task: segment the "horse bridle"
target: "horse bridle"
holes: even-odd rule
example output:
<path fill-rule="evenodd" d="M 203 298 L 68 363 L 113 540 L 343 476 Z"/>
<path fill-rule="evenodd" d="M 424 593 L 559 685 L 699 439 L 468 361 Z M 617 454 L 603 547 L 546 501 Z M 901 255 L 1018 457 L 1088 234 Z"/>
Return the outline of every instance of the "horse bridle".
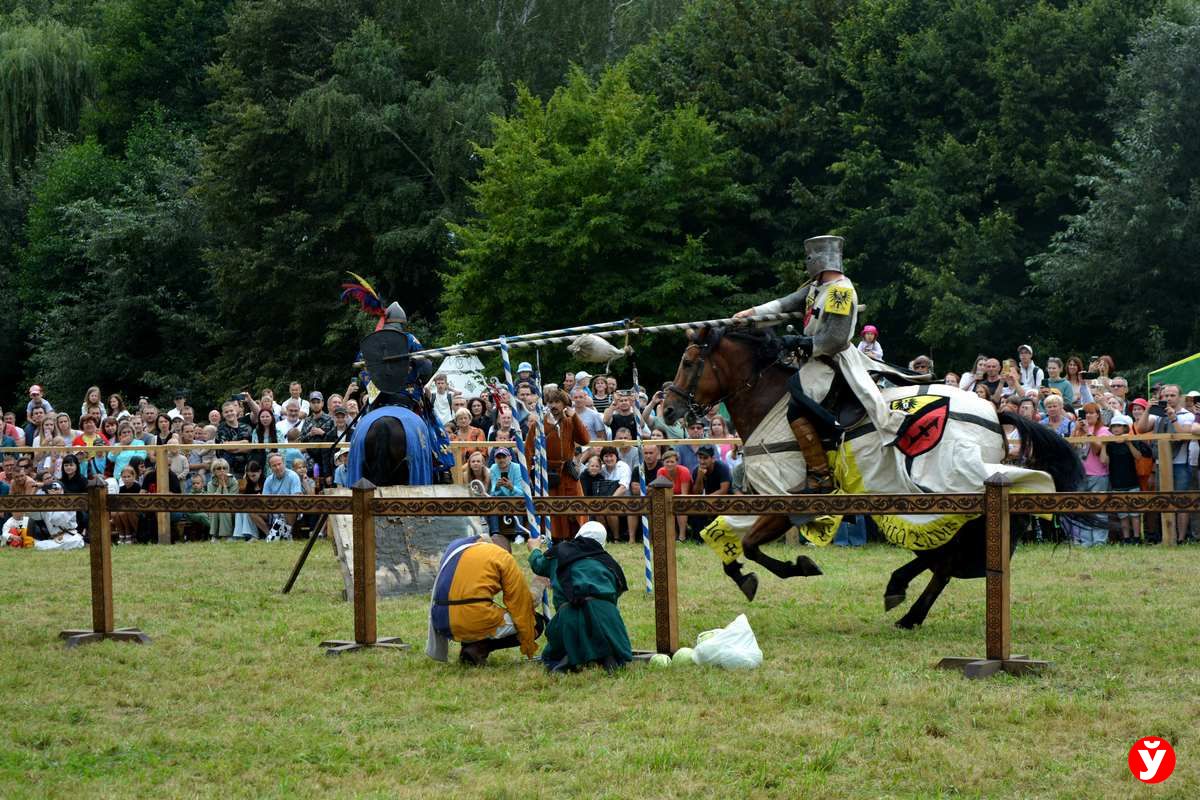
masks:
<path fill-rule="evenodd" d="M 706 363 L 714 345 L 712 328 L 708 328 L 700 339 L 689 344 L 687 349 L 697 348 L 698 356 L 694 370 L 689 377 L 686 388 L 681 388 L 672 381 L 665 386 L 665 392 L 677 394 L 687 405 L 687 411 L 694 419 L 701 419 L 713 408 L 752 388 L 758 381 L 765 369 L 761 370 L 736 389 L 709 403 L 702 405 L 696 401 L 695 392 L 703 375 Z M 719 385 L 722 381 L 715 362 L 712 367 Z"/>

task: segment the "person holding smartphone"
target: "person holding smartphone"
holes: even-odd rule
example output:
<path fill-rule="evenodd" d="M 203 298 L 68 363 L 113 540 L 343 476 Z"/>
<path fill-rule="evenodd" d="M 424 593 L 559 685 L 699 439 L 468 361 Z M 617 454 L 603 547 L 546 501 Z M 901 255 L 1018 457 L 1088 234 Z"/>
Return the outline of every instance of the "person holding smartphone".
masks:
<path fill-rule="evenodd" d="M 524 497 L 525 483 L 519 465 L 512 463 L 511 452 L 506 448 L 497 448 L 494 455 L 495 460 L 489 469 L 489 478 L 488 495 L 495 497 Z M 511 540 L 516 536 L 515 532 L 502 533 L 501 519 L 499 515 L 488 515 L 487 521 L 491 537 L 500 537 L 501 541 L 495 542 L 511 552 Z"/>

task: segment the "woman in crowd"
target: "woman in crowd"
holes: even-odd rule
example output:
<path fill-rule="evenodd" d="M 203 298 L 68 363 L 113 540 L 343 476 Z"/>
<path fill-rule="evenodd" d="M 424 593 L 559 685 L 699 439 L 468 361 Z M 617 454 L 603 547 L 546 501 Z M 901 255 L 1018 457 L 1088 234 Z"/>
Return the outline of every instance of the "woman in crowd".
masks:
<path fill-rule="evenodd" d="M 984 365 L 989 357 L 980 353 L 977 357 L 971 370 L 960 376 L 959 387 L 966 391 L 972 391 L 977 380 L 981 380 L 985 372 Z"/>
<path fill-rule="evenodd" d="M 718 415 L 714 415 L 711 420 L 709 431 L 709 438 L 719 439 L 720 438 L 730 438 L 728 426 L 724 418 Z M 734 446 L 731 444 L 720 444 L 715 446 L 717 458 L 725 462 Z"/>
<path fill-rule="evenodd" d="M 1094 442 L 1077 444 L 1083 459 L 1085 480 L 1081 490 L 1087 492 L 1106 492 L 1109 488 L 1109 458 L 1103 442 Z M 1111 431 L 1103 425 L 1099 406 L 1092 401 L 1084 405 L 1082 419 L 1078 420 L 1073 431 L 1073 436 L 1087 436 L 1098 437 L 1111 435 Z M 1076 536 L 1078 544 L 1087 547 L 1106 544 L 1108 539 L 1107 514 L 1091 515 L 1097 525 L 1078 524 Z M 1099 520 L 1103 520 L 1103 528 L 1099 526 Z"/>
<path fill-rule="evenodd" d="M 1045 397 L 1043 404 L 1046 413 L 1041 423 L 1063 436 L 1069 435 L 1072 425 L 1072 420 L 1065 412 L 1063 398 L 1054 392 Z"/>
<path fill-rule="evenodd" d="M 116 441 L 117 437 L 119 422 L 115 416 L 107 416 L 101 421 L 100 432 L 103 438 L 109 443 Z"/>
<path fill-rule="evenodd" d="M 164 445 L 172 443 L 173 433 L 171 423 L 171 419 L 168 415 L 160 413 L 156 418 L 155 423 L 155 428 L 151 443 L 155 445 Z"/>
<path fill-rule="evenodd" d="M 107 400 L 108 406 L 108 412 L 106 416 L 111 417 L 119 422 L 124 419 L 130 417 L 131 413 L 126 408 L 123 399 L 119 394 L 114 393 L 109 396 Z"/>
<path fill-rule="evenodd" d="M 450 440 L 456 442 L 484 442 L 485 438 L 483 431 L 472 424 L 472 414 L 467 408 L 463 407 L 454 412 L 453 421 L 449 427 Z M 456 456 L 460 459 L 468 459 L 471 454 L 482 453 L 482 449 L 465 449 L 457 452 Z"/>
<path fill-rule="evenodd" d="M 1067 379 L 1064 374 L 1064 365 L 1062 359 L 1055 357 L 1047 358 L 1045 385 L 1039 388 L 1039 394 L 1044 399 L 1050 389 L 1057 389 L 1065 405 L 1073 406 L 1075 399 L 1075 393 L 1071 383 Z"/>
<path fill-rule="evenodd" d="M 63 488 L 64 494 L 86 494 L 88 489 L 88 479 L 81 473 L 79 461 L 74 454 L 68 454 L 63 457 L 61 468 L 62 473 L 60 482 Z M 76 513 L 76 526 L 78 531 L 86 540 L 89 517 L 87 512 L 80 511 Z"/>
<path fill-rule="evenodd" d="M 205 491 L 209 494 L 239 494 L 239 483 L 232 475 L 228 461 L 221 458 L 214 458 L 210 467 L 212 476 Z M 210 512 L 208 516 L 210 521 L 210 538 L 223 540 L 230 539 L 234 532 L 234 516 L 230 513 L 214 513 Z"/>
<path fill-rule="evenodd" d="M 140 524 L 140 514 L 136 512 L 114 512 L 110 514 L 111 533 L 116 537 L 116 543 L 123 544 L 132 544 L 138 535 Z M 142 487 L 138 480 L 136 468 L 126 463 L 117 474 L 120 476 L 119 494 L 137 494 L 143 491 Z"/>
<path fill-rule="evenodd" d="M 132 458 L 137 457 L 144 459 L 146 455 L 146 451 L 129 447 L 134 443 L 134 426 L 129 422 L 122 422 L 118 424 L 117 435 L 117 444 L 124 448 L 129 448 L 111 452 L 107 455 L 110 466 L 107 472 L 115 476 L 120 476 Z"/>
<path fill-rule="evenodd" d="M 463 460 L 460 467 L 461 477 L 461 484 L 470 487 L 472 481 L 479 481 L 486 495 L 490 482 L 490 477 L 485 457 L 482 450 L 471 450 L 469 456 L 461 456 Z"/>
<path fill-rule="evenodd" d="M 277 430 L 275 416 L 269 405 L 261 405 L 257 414 L 252 429 L 251 442 L 258 444 L 273 444 L 277 445 L 281 443 Z M 249 457 L 260 464 L 265 464 L 270 454 L 278 451 L 278 447 L 250 451 Z"/>
<path fill-rule="evenodd" d="M 105 408 L 99 387 L 93 386 L 86 391 L 85 396 L 81 405 L 80 417 L 86 416 L 90 414 L 95 415 L 101 420 L 106 417 L 108 412 Z"/>
<path fill-rule="evenodd" d="M 486 401 L 479 397 L 471 397 L 467 403 L 467 409 L 471 415 L 471 425 L 479 429 L 483 433 L 485 437 L 492 424 Z"/>
<path fill-rule="evenodd" d="M 1072 389 L 1074 400 L 1070 403 L 1076 407 L 1093 402 L 1093 397 L 1086 381 L 1082 378 L 1083 366 L 1081 359 L 1075 356 L 1067 358 L 1066 367 L 1066 378 Z"/>
<path fill-rule="evenodd" d="M 1038 414 L 1036 401 L 1030 397 L 1025 397 L 1020 400 L 1018 410 L 1019 415 L 1029 420 L 1036 422 L 1040 421 L 1040 415 Z"/>
<path fill-rule="evenodd" d="M 593 407 L 596 412 L 602 414 L 612 404 L 613 400 L 608 390 L 608 384 L 606 376 L 601 375 L 594 378 L 591 383 Z"/>
<path fill-rule="evenodd" d="M 82 430 L 71 442 L 71 446 L 90 448 L 109 444 L 109 440 L 97 430 L 98 417 L 90 414 L 82 416 L 80 423 Z M 79 455 L 83 457 L 84 461 L 78 462 L 79 470 L 85 480 L 97 475 L 103 475 L 107 460 L 104 453 L 87 451 L 81 451 Z"/>
<path fill-rule="evenodd" d="M 958 387 L 961 377 L 957 372 L 950 371 L 945 374 L 943 383 L 948 386 Z"/>
<path fill-rule="evenodd" d="M 249 541 L 260 538 L 260 534 L 265 535 L 269 527 L 264 514 L 238 512 L 235 516 L 234 530 L 232 539 L 236 541 Z M 240 494 L 261 494 L 264 482 L 263 470 L 261 464 L 255 460 L 250 460 L 246 467 L 245 475 L 240 482 Z"/>
<path fill-rule="evenodd" d="M 1104 393 L 1109 392 L 1112 376 L 1115 371 L 1115 360 L 1109 355 L 1105 354 L 1098 357 L 1090 364 L 1089 370 L 1097 376 L 1090 380 L 1089 385 L 1093 398 L 1098 399 Z"/>
<path fill-rule="evenodd" d="M 58 435 L 57 432 L 56 419 L 51 415 L 47 415 L 42 421 L 38 427 L 31 444 L 34 447 L 45 446 L 49 446 L 51 441 Z"/>
<path fill-rule="evenodd" d="M 80 431 L 73 429 L 71 420 L 68 414 L 64 412 L 58 412 L 55 416 L 57 436 L 61 437 L 65 442 L 69 443 L 73 441 Z"/>
<path fill-rule="evenodd" d="M 992 394 L 988 389 L 986 385 L 980 384 L 973 388 L 974 393 L 981 398 L 994 403 Z"/>

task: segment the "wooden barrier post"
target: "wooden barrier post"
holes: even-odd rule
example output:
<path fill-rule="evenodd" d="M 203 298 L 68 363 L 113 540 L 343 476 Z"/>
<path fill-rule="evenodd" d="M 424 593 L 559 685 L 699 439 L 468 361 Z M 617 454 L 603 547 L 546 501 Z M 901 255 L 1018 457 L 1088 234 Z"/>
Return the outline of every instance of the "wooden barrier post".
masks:
<path fill-rule="evenodd" d="M 89 485 L 89 554 L 91 585 L 93 628 L 89 630 L 65 630 L 58 634 L 68 648 L 105 639 L 112 639 L 142 644 L 151 642 L 149 637 L 136 628 L 114 629 L 111 557 L 111 531 L 107 499 L 107 486 L 100 481 Z"/>
<path fill-rule="evenodd" d="M 155 447 L 156 494 L 169 494 L 169 460 L 165 446 Z M 157 512 L 156 517 L 158 544 L 172 544 L 171 517 L 170 512 Z"/>
<path fill-rule="evenodd" d="M 374 484 L 362 477 L 352 488 L 353 540 L 353 596 L 355 641 L 335 640 L 322 641 L 320 645 L 328 655 L 336 655 L 371 647 L 407 649 L 408 645 L 397 637 L 378 638 L 376 627 L 376 600 L 375 518 L 370 505 L 376 489 Z"/>
<path fill-rule="evenodd" d="M 650 506 L 649 521 L 652 546 L 656 652 L 672 655 L 679 648 L 678 602 L 677 597 L 676 538 L 671 534 L 673 511 L 673 483 L 665 478 L 659 477 L 649 487 Z"/>
<path fill-rule="evenodd" d="M 985 480 L 986 563 L 985 659 L 955 657 L 945 658 L 938 664 L 939 669 L 960 669 L 967 678 L 987 677 L 1002 671 L 1016 675 L 1039 672 L 1050 666 L 1050 662 L 1030 660 L 1023 655 L 1011 655 L 1011 623 L 1010 566 L 1011 548 L 1010 479 L 1000 472 Z"/>
<path fill-rule="evenodd" d="M 1159 439 L 1156 444 L 1157 450 L 1157 473 L 1158 491 L 1163 492 L 1174 491 L 1173 474 L 1173 461 L 1172 442 L 1165 439 Z M 1161 539 L 1164 546 L 1172 547 L 1177 544 L 1176 512 L 1167 511 L 1160 514 Z"/>

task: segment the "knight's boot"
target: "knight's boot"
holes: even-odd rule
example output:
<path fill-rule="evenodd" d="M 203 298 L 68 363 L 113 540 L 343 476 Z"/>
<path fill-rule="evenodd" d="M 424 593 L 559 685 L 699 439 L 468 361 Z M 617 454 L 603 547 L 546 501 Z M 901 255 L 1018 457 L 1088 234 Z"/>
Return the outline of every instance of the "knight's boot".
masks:
<path fill-rule="evenodd" d="M 795 487 L 789 492 L 795 494 L 824 494 L 834 490 L 834 482 L 827 456 L 821 441 L 811 422 L 802 416 L 789 423 L 806 463 L 807 473 L 805 485 Z"/>

